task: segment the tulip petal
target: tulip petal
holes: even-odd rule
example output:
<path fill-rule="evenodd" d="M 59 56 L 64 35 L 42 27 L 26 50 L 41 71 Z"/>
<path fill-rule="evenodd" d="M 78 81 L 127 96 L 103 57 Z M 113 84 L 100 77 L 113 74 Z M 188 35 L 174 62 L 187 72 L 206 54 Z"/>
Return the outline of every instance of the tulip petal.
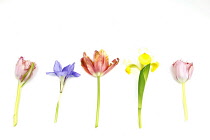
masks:
<path fill-rule="evenodd" d="M 21 80 L 22 75 L 26 74 L 25 73 L 24 67 L 23 63 L 24 59 L 23 57 L 20 57 L 16 65 L 15 72 L 16 77 L 20 80 Z"/>
<path fill-rule="evenodd" d="M 83 53 L 83 57 L 81 61 L 82 63 L 83 69 L 85 67 L 89 72 L 91 75 L 95 76 L 95 74 L 94 65 L 91 59 L 87 56 L 85 52 Z"/>
<path fill-rule="evenodd" d="M 192 75 L 194 69 L 193 64 L 194 63 L 188 63 L 188 79 L 190 79 Z"/>
<path fill-rule="evenodd" d="M 103 74 L 104 75 L 114 68 L 119 62 L 119 58 L 115 59 L 112 61 L 112 64 L 111 62 L 108 68 Z"/>
<path fill-rule="evenodd" d="M 81 58 L 81 65 L 88 74 L 92 75 L 87 68 L 87 66 L 84 60 L 84 58 Z"/>
<path fill-rule="evenodd" d="M 100 53 L 102 57 L 102 62 L 103 60 L 101 70 L 103 72 L 108 68 L 109 64 L 109 58 L 105 51 L 104 50 L 100 50 L 99 53 Z"/>
<path fill-rule="evenodd" d="M 33 63 L 28 60 L 24 60 L 24 58 L 22 57 L 20 57 L 16 65 L 15 74 L 17 79 L 20 79 L 18 80 L 23 81 L 26 76 L 26 74 L 30 68 L 31 67 L 31 63 Z"/>
<path fill-rule="evenodd" d="M 94 51 L 93 60 L 95 62 L 97 60 L 100 55 L 100 53 L 96 50 Z"/>
<path fill-rule="evenodd" d="M 188 80 L 188 76 L 187 65 L 186 67 L 185 63 L 181 63 L 180 67 L 176 67 L 180 69 L 177 70 L 178 74 L 177 72 L 178 78 L 178 80 L 183 83 L 187 81 Z"/>
<path fill-rule="evenodd" d="M 95 73 L 100 73 L 104 72 L 101 70 L 103 65 L 103 56 L 99 55 L 97 58 L 96 60 L 95 58 L 94 65 Z"/>
<path fill-rule="evenodd" d="M 94 56 L 94 60 L 93 58 L 94 62 L 93 62 L 95 73 L 101 73 L 102 62 L 103 60 L 102 55 L 96 50 L 95 49 Z"/>
<path fill-rule="evenodd" d="M 109 60 L 107 55 L 105 51 L 101 49 L 98 53 L 97 49 L 94 53 L 94 68 L 96 73 L 100 73 L 100 74 L 102 73 L 108 68 L 109 64 Z"/>
<path fill-rule="evenodd" d="M 33 62 L 31 62 L 30 67 L 27 71 L 22 77 L 22 81 L 20 82 L 24 82 L 22 85 L 22 86 L 26 84 L 25 83 L 29 80 L 33 73 L 34 69 L 36 69 L 36 64 Z"/>

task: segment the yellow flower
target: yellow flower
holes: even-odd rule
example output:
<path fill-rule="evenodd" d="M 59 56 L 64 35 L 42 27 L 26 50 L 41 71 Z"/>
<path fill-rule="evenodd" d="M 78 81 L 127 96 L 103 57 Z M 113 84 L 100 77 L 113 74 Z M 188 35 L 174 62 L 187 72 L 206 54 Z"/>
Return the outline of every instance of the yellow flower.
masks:
<path fill-rule="evenodd" d="M 138 87 L 138 120 L 139 128 L 142 128 L 141 117 L 142 104 L 143 96 L 144 91 L 147 80 L 149 73 L 149 71 L 153 72 L 159 67 L 159 63 L 157 62 L 152 62 L 152 58 L 149 54 L 145 53 L 139 55 L 138 59 L 138 63 L 136 64 L 132 64 L 127 62 L 127 65 L 125 71 L 129 74 L 136 71 L 133 71 L 133 68 L 137 69 L 139 74 Z M 125 62 L 126 64 L 126 61 Z"/>
<path fill-rule="evenodd" d="M 151 55 L 149 55 L 145 53 L 141 54 L 138 58 L 139 62 L 143 65 L 145 65 L 150 64 L 152 60 L 150 56 Z"/>
<path fill-rule="evenodd" d="M 129 64 L 127 65 L 125 70 L 128 74 L 132 73 L 131 69 L 134 68 L 139 69 L 137 70 L 142 70 L 146 65 L 150 64 L 151 66 L 151 72 L 153 72 L 159 67 L 159 63 L 157 62 L 152 62 L 152 59 L 150 55 L 146 53 L 141 54 L 138 58 L 139 64 L 135 65 L 137 64 Z"/>

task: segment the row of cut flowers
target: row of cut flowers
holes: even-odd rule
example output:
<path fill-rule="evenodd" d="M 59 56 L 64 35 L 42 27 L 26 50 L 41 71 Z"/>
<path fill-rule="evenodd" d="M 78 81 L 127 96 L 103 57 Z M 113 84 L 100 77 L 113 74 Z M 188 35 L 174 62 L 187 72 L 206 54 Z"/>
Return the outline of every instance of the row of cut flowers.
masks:
<path fill-rule="evenodd" d="M 81 65 L 86 72 L 97 79 L 97 101 L 96 112 L 95 127 L 98 127 L 99 123 L 100 101 L 100 83 L 101 77 L 105 75 L 113 69 L 119 62 L 119 58 L 114 59 L 110 64 L 109 57 L 103 49 L 99 51 L 95 51 L 93 55 L 93 60 L 84 52 L 81 61 Z M 141 116 L 144 90 L 148 77 L 150 71 L 153 72 L 159 67 L 159 62 L 153 62 L 152 57 L 148 54 L 144 52 L 137 57 L 139 63 L 135 64 L 128 62 L 125 69 L 126 73 L 131 74 L 135 69 L 139 71 L 138 90 L 138 104 L 137 108 L 138 112 L 138 124 L 140 129 L 142 126 Z M 21 90 L 27 81 L 32 77 L 33 73 L 36 68 L 36 63 L 28 60 L 24 60 L 24 58 L 20 57 L 16 65 L 15 74 L 18 81 L 17 93 L 14 112 L 13 121 L 13 126 L 16 126 L 18 123 L 18 112 L 20 100 Z M 172 64 L 173 75 L 177 82 L 182 85 L 182 96 L 184 115 L 184 120 L 188 120 L 188 116 L 186 100 L 185 83 L 191 78 L 193 71 L 193 63 L 184 62 L 180 60 L 178 60 Z M 59 98 L 56 105 L 54 120 L 55 124 L 57 122 L 60 103 L 60 99 L 63 92 L 63 89 L 68 78 L 73 77 L 78 77 L 81 75 L 74 71 L 75 63 L 66 66 L 62 68 L 60 62 L 56 60 L 53 68 L 53 72 L 48 72 L 45 74 L 56 76 L 60 79 L 60 93 Z"/>

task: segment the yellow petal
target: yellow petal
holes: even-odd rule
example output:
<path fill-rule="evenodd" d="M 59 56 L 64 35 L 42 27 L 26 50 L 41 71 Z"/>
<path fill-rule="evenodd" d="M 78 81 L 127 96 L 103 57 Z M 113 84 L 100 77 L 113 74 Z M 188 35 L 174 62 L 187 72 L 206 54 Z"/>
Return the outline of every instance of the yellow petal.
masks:
<path fill-rule="evenodd" d="M 134 64 L 131 64 L 127 66 L 125 70 L 129 75 L 131 72 L 131 68 L 135 68 L 139 70 L 141 69 L 136 65 Z"/>
<path fill-rule="evenodd" d="M 129 75 L 131 73 L 131 69 L 130 66 L 127 66 L 125 70 Z"/>
<path fill-rule="evenodd" d="M 149 55 L 145 53 L 142 54 L 138 57 L 139 61 L 142 65 L 146 65 L 151 63 L 152 59 L 151 59 L 150 55 Z"/>
<path fill-rule="evenodd" d="M 153 63 L 151 65 L 151 72 L 153 72 L 159 67 L 159 63 L 157 62 Z"/>

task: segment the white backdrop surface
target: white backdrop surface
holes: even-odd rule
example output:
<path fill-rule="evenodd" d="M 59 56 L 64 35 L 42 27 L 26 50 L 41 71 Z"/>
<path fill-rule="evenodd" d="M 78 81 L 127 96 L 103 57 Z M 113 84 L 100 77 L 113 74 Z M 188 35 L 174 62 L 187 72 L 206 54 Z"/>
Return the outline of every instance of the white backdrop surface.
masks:
<path fill-rule="evenodd" d="M 193 139 L 210 140 L 210 91 L 209 87 L 210 69 L 209 61 L 210 31 L 210 2 L 206 0 L 128 0 L 108 0 L 104 1 L 98 0 L 35 0 L 0 0 L 0 61 L 1 65 L 0 70 L 1 75 L 0 82 L 0 140 L 18 139 L 25 140 L 49 139 L 74 140 L 81 139 L 104 140 L 111 139 L 152 140 L 156 139 L 166 140 Z M 160 67 L 154 73 L 150 73 L 144 94 L 142 116 L 143 128 L 139 130 L 137 122 L 137 75 L 127 75 L 124 70 L 125 66 L 122 61 L 129 59 L 136 63 L 138 55 L 138 49 L 147 48 L 154 58 L 160 63 Z M 101 79 L 101 106 L 99 127 L 94 129 L 96 102 L 96 79 L 88 75 L 80 65 L 80 60 L 84 51 L 92 57 L 94 50 L 105 49 L 111 60 L 120 57 L 120 63 L 109 73 Z M 26 84 L 22 90 L 19 112 L 19 122 L 15 129 L 12 125 L 12 120 L 16 95 L 17 80 L 14 75 L 15 64 L 20 56 L 24 56 L 28 60 L 35 61 L 37 65 L 37 70 L 32 80 Z M 186 86 L 189 120 L 184 122 L 181 94 L 181 85 L 174 81 L 170 72 L 171 64 L 179 59 L 194 63 L 194 72 L 191 80 L 187 82 Z M 76 62 L 75 71 L 82 75 L 78 78 L 70 78 L 66 83 L 61 100 L 58 123 L 53 124 L 56 103 L 59 95 L 59 78 L 44 74 L 53 70 L 54 60 L 60 61 L 63 66 Z"/>

